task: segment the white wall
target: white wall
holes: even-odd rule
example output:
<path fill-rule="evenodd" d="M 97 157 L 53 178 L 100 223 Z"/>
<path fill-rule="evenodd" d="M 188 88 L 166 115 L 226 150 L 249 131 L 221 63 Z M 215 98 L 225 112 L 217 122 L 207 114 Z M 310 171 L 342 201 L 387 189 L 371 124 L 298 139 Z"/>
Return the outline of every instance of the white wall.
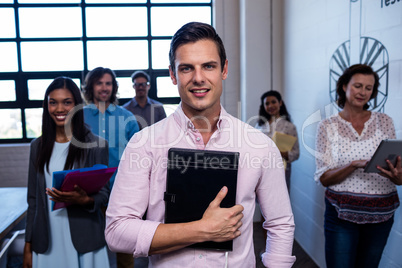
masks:
<path fill-rule="evenodd" d="M 249 105 L 259 99 L 263 92 L 271 89 L 271 83 L 272 79 L 270 69 L 271 58 L 270 25 L 271 27 L 270 7 L 271 1 L 261 0 L 240 0 L 240 33 L 241 75 L 241 108 L 242 110 L 241 119 L 247 122 L 249 118 L 258 114 L 258 105 Z M 265 29 L 260 29 L 261 25 L 265 25 Z"/>
<path fill-rule="evenodd" d="M 283 87 L 283 0 L 214 0 L 214 26 L 224 42 L 229 63 L 229 73 L 228 77 L 224 83 L 224 88 L 221 100 L 222 104 L 228 112 L 246 122 L 258 114 L 259 103 L 256 103 L 264 92 L 273 89 L 282 91 Z"/>
<path fill-rule="evenodd" d="M 324 188 L 312 181 L 315 168 L 314 156 L 307 150 L 314 149 L 317 121 L 325 116 L 325 107 L 331 107 L 329 93 L 329 76 L 330 60 L 332 55 L 339 45 L 349 39 L 351 30 L 353 39 L 360 24 L 358 17 L 361 13 L 361 22 L 360 35 L 374 38 L 381 42 L 387 49 L 389 56 L 389 86 L 388 98 L 383 111 L 393 118 L 396 128 L 398 138 L 402 139 L 402 122 L 400 118 L 402 99 L 402 83 L 401 79 L 402 69 L 402 1 L 391 5 L 381 7 L 382 0 L 358 0 L 355 4 L 348 0 L 286 0 L 284 4 L 285 29 L 284 44 L 284 88 L 286 104 L 293 118 L 298 130 L 301 141 L 301 157 L 293 164 L 291 198 L 296 224 L 296 239 L 313 258 L 320 267 L 325 267 L 323 225 L 324 203 Z M 399 208 L 395 216 L 395 222 L 381 261 L 380 267 L 402 267 L 402 254 L 400 254 L 400 245 L 402 245 L 402 216 Z M 361 5 L 356 15 L 355 6 L 350 5 Z M 402 198 L 401 187 L 398 187 L 399 194 Z M 351 8 L 354 13 L 349 17 Z M 352 27 L 349 27 L 350 19 Z"/>
<path fill-rule="evenodd" d="M 224 1 L 220 0 L 218 1 L 214 1 L 213 12 L 214 10 L 214 25 L 217 31 L 224 43 L 229 64 L 228 67 L 228 79 L 223 83 L 224 88 L 221 100 L 222 105 L 226 108 L 227 112 L 234 116 L 239 117 L 240 110 L 238 109 L 238 105 L 240 98 L 240 42 L 239 27 L 240 23 L 239 8 L 239 0 Z"/>

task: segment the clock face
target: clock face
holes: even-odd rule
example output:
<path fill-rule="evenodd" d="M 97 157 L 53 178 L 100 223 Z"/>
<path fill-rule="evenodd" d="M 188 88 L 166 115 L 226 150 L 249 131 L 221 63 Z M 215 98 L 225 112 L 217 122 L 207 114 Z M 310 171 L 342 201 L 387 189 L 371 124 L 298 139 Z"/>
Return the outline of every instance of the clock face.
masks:
<path fill-rule="evenodd" d="M 388 76 L 389 60 L 388 53 L 384 45 L 376 39 L 368 37 L 360 37 L 360 54 L 359 59 L 360 63 L 370 65 L 380 78 L 380 85 L 378 91 L 377 97 L 373 99 L 369 102 L 369 110 L 376 111 L 383 111 L 385 102 L 386 102 L 388 94 Z M 329 77 L 330 81 L 329 90 L 330 98 L 331 102 L 335 103 L 337 99 L 336 92 L 336 83 L 346 68 L 350 67 L 350 41 L 348 40 L 339 46 L 334 53 L 331 58 L 329 66 L 330 66 Z"/>

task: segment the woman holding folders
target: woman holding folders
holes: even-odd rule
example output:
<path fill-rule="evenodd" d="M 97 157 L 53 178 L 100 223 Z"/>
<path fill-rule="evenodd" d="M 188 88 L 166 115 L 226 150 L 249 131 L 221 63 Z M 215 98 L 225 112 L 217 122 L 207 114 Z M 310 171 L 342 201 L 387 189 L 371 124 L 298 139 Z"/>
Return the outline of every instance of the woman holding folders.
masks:
<path fill-rule="evenodd" d="M 395 185 L 402 185 L 402 176 L 401 157 L 399 156 L 395 167 L 388 161 L 390 171 L 377 167 L 380 173 L 364 173 L 363 169 L 383 139 L 395 139 L 395 130 L 392 119 L 385 114 L 368 110 L 370 100 L 376 97 L 379 85 L 379 78 L 369 65 L 355 64 L 346 69 L 337 82 L 337 105 L 342 109 L 339 113 L 321 121 L 318 126 L 316 144 L 316 165 L 315 180 L 326 187 L 325 198 L 326 209 L 324 218 L 326 263 L 328 268 L 337 267 L 347 268 L 352 267 L 378 267 L 393 221 L 394 213 L 399 205 L 399 199 Z"/>
<path fill-rule="evenodd" d="M 271 138 L 273 138 L 275 132 L 279 132 L 295 137 L 296 139 L 290 151 L 281 151 L 282 158 L 286 161 L 286 168 L 285 172 L 288 191 L 290 190 L 291 163 L 299 158 L 299 145 L 297 137 L 297 131 L 295 125 L 291 122 L 290 117 L 280 93 L 271 89 L 270 91 L 264 93 L 261 97 L 261 102 L 259 110 L 259 118 L 257 123 L 255 127 L 260 130 Z"/>
<path fill-rule="evenodd" d="M 89 196 L 78 185 L 72 192 L 62 192 L 52 188 L 52 172 L 87 167 L 91 167 L 96 164 L 108 164 L 108 152 L 107 143 L 90 132 L 84 124 L 82 107 L 83 101 L 78 86 L 68 77 L 57 77 L 49 86 L 46 91 L 43 104 L 42 131 L 42 136 L 31 142 L 28 181 L 28 207 L 23 267 L 55 267 L 78 268 L 109 267 L 109 263 L 104 235 L 105 222 L 101 208 L 107 204 L 110 191 L 108 185 L 104 187 L 96 194 Z M 51 201 L 73 203 L 68 207 L 52 211 Z M 102 147 L 98 144 L 106 145 Z"/>

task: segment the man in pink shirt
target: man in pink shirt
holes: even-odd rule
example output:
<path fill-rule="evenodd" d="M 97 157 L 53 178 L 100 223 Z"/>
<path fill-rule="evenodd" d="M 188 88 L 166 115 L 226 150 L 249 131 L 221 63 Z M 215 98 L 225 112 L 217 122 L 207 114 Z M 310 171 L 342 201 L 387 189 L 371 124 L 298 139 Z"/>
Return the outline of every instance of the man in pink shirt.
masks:
<path fill-rule="evenodd" d="M 169 70 L 173 84 L 177 85 L 181 99 L 181 104 L 171 116 L 135 134 L 128 144 L 121 160 L 107 210 L 106 239 L 110 249 L 114 251 L 131 253 L 135 258 L 149 256 L 150 267 L 252 267 L 256 266 L 253 244 L 253 217 L 257 200 L 265 220 L 263 226 L 267 231 L 266 251 L 262 255 L 263 264 L 268 267 L 291 267 L 296 258 L 291 255 L 294 236 L 294 222 L 285 180 L 283 164 L 279 150 L 266 135 L 228 114 L 219 103 L 222 92 L 222 81 L 226 79 L 228 72 L 228 63 L 222 41 L 213 28 L 207 24 L 194 22 L 183 25 L 172 38 L 169 56 L 170 62 Z M 221 208 L 220 203 L 225 197 L 228 190 L 224 186 L 209 206 L 200 220 L 186 223 L 164 224 L 165 209 L 164 194 L 166 188 L 167 158 L 170 147 L 240 152 L 236 200 L 236 205 L 230 208 Z M 233 251 L 227 252 L 189 248 L 187 246 L 198 242 L 211 241 L 219 242 L 233 240 Z M 146 212 L 146 219 L 142 218 Z"/>

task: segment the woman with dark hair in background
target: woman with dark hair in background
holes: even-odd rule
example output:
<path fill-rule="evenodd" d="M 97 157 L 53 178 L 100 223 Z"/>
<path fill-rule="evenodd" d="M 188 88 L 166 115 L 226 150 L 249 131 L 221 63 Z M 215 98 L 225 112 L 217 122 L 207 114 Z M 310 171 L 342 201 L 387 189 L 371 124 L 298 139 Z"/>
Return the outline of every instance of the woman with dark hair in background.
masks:
<path fill-rule="evenodd" d="M 52 187 L 52 172 L 87 167 L 91 167 L 96 164 L 108 164 L 108 150 L 107 143 L 96 136 L 85 126 L 82 108 L 83 101 L 80 90 L 74 82 L 69 77 L 57 77 L 49 86 L 46 91 L 43 104 L 42 135 L 31 143 L 28 180 L 28 207 L 23 267 L 44 267 L 87 268 L 109 267 L 109 264 L 104 234 L 105 222 L 101 208 L 107 204 L 110 191 L 108 184 L 97 193 L 88 196 L 85 191 L 77 186 L 70 192 L 62 192 Z M 72 203 L 70 206 L 52 211 L 52 201 Z M 98 144 L 107 144 L 103 147 L 99 147 Z"/>
<path fill-rule="evenodd" d="M 291 121 L 290 116 L 279 92 L 272 90 L 264 93 L 261 97 L 261 102 L 259 112 L 259 118 L 256 126 L 254 127 L 260 130 L 271 138 L 273 138 L 275 132 L 283 133 L 291 136 L 296 137 L 296 141 L 290 151 L 281 151 L 282 158 L 286 161 L 286 181 L 289 192 L 290 189 L 291 163 L 299 158 L 299 143 L 297 137 L 297 131 L 295 125 Z"/>
<path fill-rule="evenodd" d="M 402 174 L 401 159 L 399 155 L 395 168 L 388 160 L 389 170 L 378 167 L 379 173 L 365 173 L 363 169 L 383 139 L 395 139 L 396 135 L 392 119 L 384 113 L 369 111 L 369 101 L 375 98 L 378 92 L 379 78 L 369 65 L 355 64 L 346 69 L 337 82 L 337 105 L 342 109 L 339 113 L 321 121 L 318 126 L 316 142 L 316 170 L 314 179 L 325 187 L 325 203 L 326 207 L 324 219 L 326 264 L 328 268 L 378 267 L 393 221 L 394 213 L 399 205 L 399 199 L 395 185 L 402 185 Z"/>

